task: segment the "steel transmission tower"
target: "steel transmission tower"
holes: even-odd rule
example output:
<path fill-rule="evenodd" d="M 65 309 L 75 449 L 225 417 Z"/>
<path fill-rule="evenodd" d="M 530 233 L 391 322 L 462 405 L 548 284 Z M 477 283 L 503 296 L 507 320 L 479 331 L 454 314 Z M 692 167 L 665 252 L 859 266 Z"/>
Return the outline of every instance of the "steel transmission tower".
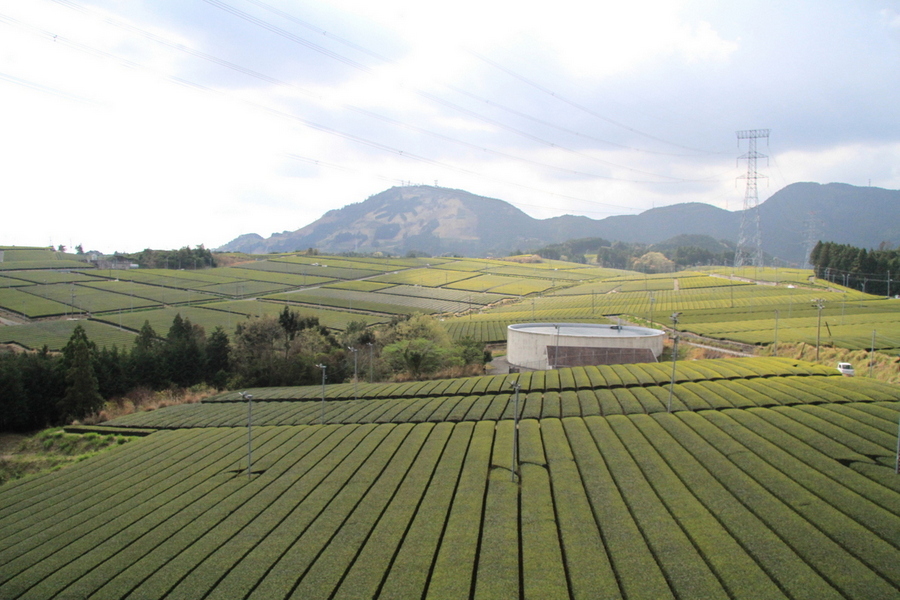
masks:
<path fill-rule="evenodd" d="M 749 264 L 759 267 L 763 266 L 763 256 L 762 252 L 758 203 L 757 180 L 766 176 L 757 173 L 757 158 L 767 158 L 767 156 L 756 152 L 758 138 L 766 138 L 768 144 L 769 129 L 759 129 L 755 130 L 745 130 L 736 132 L 739 147 L 741 139 L 748 139 L 748 152 L 737 159 L 747 159 L 747 174 L 739 177 L 747 180 L 739 237 L 735 254 L 734 266 L 739 267 Z"/>
<path fill-rule="evenodd" d="M 815 267 L 810 262 L 810 256 L 816 244 L 821 238 L 821 229 L 824 225 L 824 223 L 815 211 L 809 211 L 806 223 L 805 242 L 805 248 L 806 254 L 804 262 L 804 268 L 811 268 Z"/>

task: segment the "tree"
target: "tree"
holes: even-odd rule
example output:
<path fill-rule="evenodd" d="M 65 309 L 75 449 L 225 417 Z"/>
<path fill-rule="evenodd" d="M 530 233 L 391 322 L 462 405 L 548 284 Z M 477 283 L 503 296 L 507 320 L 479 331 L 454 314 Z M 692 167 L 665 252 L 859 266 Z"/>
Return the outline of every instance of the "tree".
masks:
<path fill-rule="evenodd" d="M 163 348 L 163 355 L 168 381 L 178 386 L 187 387 L 203 381 L 205 372 L 205 359 L 203 355 L 203 351 L 205 344 L 205 332 L 201 326 L 192 324 L 188 318 L 182 319 L 179 312 L 174 319 L 167 336 L 166 343 Z"/>
<path fill-rule="evenodd" d="M 71 353 L 70 364 L 66 372 L 66 392 L 60 403 L 60 412 L 66 419 L 77 419 L 96 411 L 102 407 L 104 401 L 99 392 L 99 386 L 92 363 L 92 351 L 83 330 L 80 325 L 75 329 L 67 347 Z"/>
<path fill-rule="evenodd" d="M 647 252 L 638 259 L 634 261 L 633 268 L 647 273 L 660 273 L 675 271 L 675 264 L 659 252 Z"/>
<path fill-rule="evenodd" d="M 444 360 L 447 355 L 447 349 L 442 347 L 428 339 L 420 338 L 409 340 L 402 340 L 386 346 L 383 351 L 387 360 L 396 371 L 406 371 L 411 377 L 416 378 L 424 374 L 432 373 L 444 365 Z"/>
<path fill-rule="evenodd" d="M 226 387 L 230 365 L 230 344 L 228 335 L 222 327 L 218 326 L 208 338 L 205 351 L 206 359 L 205 379 L 208 383 L 217 387 L 221 388 Z"/>
<path fill-rule="evenodd" d="M 162 354 L 159 350 L 159 339 L 149 322 L 146 320 L 134 342 L 134 346 L 128 359 L 130 379 L 134 385 L 148 387 L 152 389 L 161 389 L 165 381 L 162 362 Z"/>
<path fill-rule="evenodd" d="M 301 328 L 300 317 L 298 313 L 290 309 L 286 304 L 283 310 L 279 315 L 278 321 L 285 334 L 285 341 L 284 345 L 285 355 L 287 359 L 291 341 L 293 341 L 297 333 Z"/>
<path fill-rule="evenodd" d="M 27 431 L 31 424 L 28 399 L 25 390 L 22 374 L 18 366 L 19 359 L 14 353 L 0 355 L 0 431 Z"/>

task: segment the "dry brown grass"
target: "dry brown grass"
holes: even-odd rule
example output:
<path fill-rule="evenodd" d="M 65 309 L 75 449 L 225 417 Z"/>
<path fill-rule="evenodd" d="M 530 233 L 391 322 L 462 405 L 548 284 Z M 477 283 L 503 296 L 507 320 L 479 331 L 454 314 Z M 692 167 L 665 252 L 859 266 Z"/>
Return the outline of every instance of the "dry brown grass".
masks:
<path fill-rule="evenodd" d="M 871 370 L 872 378 L 891 383 L 900 383 L 900 358 L 876 352 L 870 365 L 870 352 L 865 350 L 849 350 L 844 348 L 820 346 L 818 362 L 823 365 L 837 367 L 837 362 L 848 362 L 852 364 L 856 372 L 856 376 L 868 377 Z M 815 345 L 801 344 L 779 344 L 777 348 L 777 355 L 816 363 L 816 350 Z M 759 350 L 760 355 L 771 356 L 772 346 L 768 346 Z"/>
<path fill-rule="evenodd" d="M 220 390 L 202 384 L 188 388 L 178 388 L 159 391 L 154 391 L 147 388 L 136 388 L 123 397 L 107 401 L 100 411 L 73 423 L 74 424 L 94 425 L 133 413 L 150 411 L 169 406 L 195 403 L 220 392 Z"/>
<path fill-rule="evenodd" d="M 397 382 L 418 381 L 467 377 L 481 375 L 485 375 L 485 366 L 478 364 L 469 364 L 469 365 L 449 367 L 435 372 L 414 377 L 405 372 L 393 376 L 390 381 Z"/>

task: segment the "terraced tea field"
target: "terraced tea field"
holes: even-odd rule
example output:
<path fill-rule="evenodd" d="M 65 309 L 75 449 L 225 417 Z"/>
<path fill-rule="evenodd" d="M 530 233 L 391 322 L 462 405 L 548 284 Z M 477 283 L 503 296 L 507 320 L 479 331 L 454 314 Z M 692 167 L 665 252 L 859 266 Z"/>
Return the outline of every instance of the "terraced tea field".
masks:
<path fill-rule="evenodd" d="M 534 373 L 521 378 L 518 465 L 513 463 L 514 426 L 508 376 L 362 386 L 356 401 L 350 384 L 326 388 L 326 423 L 295 424 L 284 407 L 320 411 L 313 388 L 253 390 L 252 473 L 247 470 L 247 404 L 228 394 L 199 405 L 165 408 L 146 415 L 145 427 L 168 428 L 61 471 L 0 486 L 0 598 L 388 598 L 863 599 L 900 597 L 900 478 L 893 473 L 900 395 L 893 385 L 831 375 L 824 367 L 780 359 L 694 361 L 679 366 L 672 413 L 662 409 L 666 377 L 664 365 L 571 369 Z"/>
<path fill-rule="evenodd" d="M 326 326 L 340 331 L 351 321 L 385 322 L 398 315 L 441 314 L 454 339 L 470 338 L 487 343 L 504 343 L 509 324 L 524 322 L 604 322 L 619 319 L 670 327 L 670 314 L 679 313 L 679 328 L 702 336 L 764 346 L 774 343 L 777 318 L 779 342 L 820 343 L 854 349 L 871 349 L 873 331 L 878 351 L 900 354 L 900 302 L 810 281 L 811 271 L 780 269 L 744 269 L 734 274 L 722 269 L 651 275 L 552 261 L 522 264 L 490 259 L 383 259 L 367 257 L 304 256 L 277 255 L 224 268 L 187 271 L 156 269 L 113 270 L 81 269 L 14 269 L 0 278 L 0 310 L 26 323 L 0 337 L 27 347 L 38 337 L 58 345 L 59 338 L 27 334 L 28 320 L 91 317 L 95 322 L 136 331 L 148 319 L 158 332 L 164 332 L 180 310 L 208 329 L 220 325 L 230 332 L 239 317 L 278 314 L 286 304 L 303 313 L 318 316 Z M 815 304 L 823 302 L 821 327 Z M 763 284 L 748 280 L 755 274 Z M 212 312 L 193 312 L 198 306 Z"/>

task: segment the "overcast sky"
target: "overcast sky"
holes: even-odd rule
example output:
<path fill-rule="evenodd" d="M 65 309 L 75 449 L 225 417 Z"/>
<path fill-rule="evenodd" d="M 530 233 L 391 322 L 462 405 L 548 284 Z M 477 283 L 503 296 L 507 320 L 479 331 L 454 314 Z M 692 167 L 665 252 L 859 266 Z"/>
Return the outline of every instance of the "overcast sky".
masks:
<path fill-rule="evenodd" d="M 223 244 L 242 234 L 295 230 L 336 209 L 405 182 L 455 188 L 508 201 L 538 219 L 573 213 L 598 218 L 694 200 L 735 211 L 744 205 L 747 139 L 738 144 L 736 130 L 771 129 L 770 137 L 759 139 L 760 202 L 790 183 L 809 180 L 900 189 L 900 2 L 871 0 L 583 2 L 371 0 L 0 0 L 0 245 L 77 245 L 106 252 Z"/>

